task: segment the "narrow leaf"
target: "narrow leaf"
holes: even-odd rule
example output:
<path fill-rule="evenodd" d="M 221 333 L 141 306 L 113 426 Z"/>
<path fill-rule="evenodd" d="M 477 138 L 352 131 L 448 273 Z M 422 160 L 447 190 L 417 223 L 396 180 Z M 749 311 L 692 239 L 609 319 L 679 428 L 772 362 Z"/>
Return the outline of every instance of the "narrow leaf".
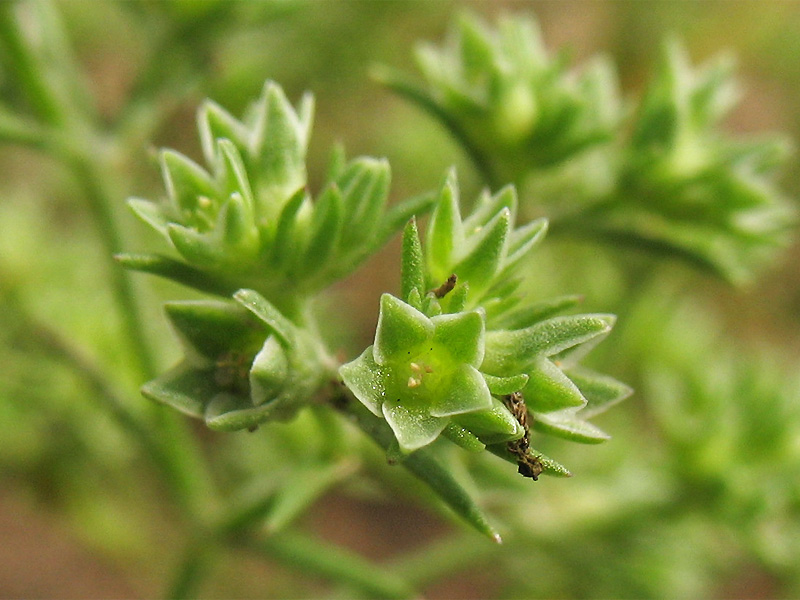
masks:
<path fill-rule="evenodd" d="M 149 254 L 119 254 L 114 257 L 124 268 L 152 274 L 169 279 L 186 286 L 205 292 L 224 297 L 229 297 L 235 292 L 236 288 L 208 274 L 182 262 L 159 255 Z"/>
<path fill-rule="evenodd" d="M 403 233 L 401 263 L 401 297 L 405 300 L 409 300 L 412 290 L 416 289 L 421 295 L 425 290 L 425 279 L 422 250 L 421 244 L 415 218 L 411 218 L 406 226 Z"/>
<path fill-rule="evenodd" d="M 284 347 L 291 347 L 294 342 L 294 325 L 285 317 L 270 303 L 255 291 L 246 289 L 240 289 L 233 295 L 234 299 L 260 319 L 279 339 Z"/>

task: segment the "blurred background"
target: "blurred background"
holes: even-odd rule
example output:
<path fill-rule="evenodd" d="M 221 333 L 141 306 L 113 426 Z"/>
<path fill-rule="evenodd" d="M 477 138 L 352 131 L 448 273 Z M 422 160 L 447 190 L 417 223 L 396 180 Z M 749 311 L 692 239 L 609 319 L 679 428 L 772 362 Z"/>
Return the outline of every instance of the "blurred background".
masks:
<path fill-rule="evenodd" d="M 544 244 L 532 269 L 531 294 L 582 293 L 586 311 L 618 312 L 620 325 L 592 359 L 592 365 L 634 386 L 637 394 L 596 421 L 614 438 L 598 448 L 543 439 L 540 449 L 570 467 L 575 478 L 509 482 L 470 466 L 487 505 L 511 534 L 505 547 L 446 569 L 422 586 L 427 597 L 787 597 L 800 594 L 800 381 L 798 374 L 800 295 L 800 245 L 793 245 L 750 284 L 739 289 L 673 262 L 644 262 L 651 275 L 632 289 L 628 275 L 643 264 L 632 257 L 561 242 Z M 418 40 L 440 42 L 455 16 L 465 10 L 487 17 L 519 12 L 537 18 L 549 49 L 566 49 L 576 64 L 600 52 L 612 57 L 624 92 L 636 98 L 658 60 L 662 40 L 671 35 L 683 40 L 695 64 L 724 51 L 736 57 L 743 97 L 724 127 L 743 136 L 776 131 L 800 141 L 800 3 L 729 1 L 396 1 L 126 2 L 73 0 L 34 10 L 35 3 L 18 3 L 22 23 L 36 33 L 39 18 L 58 18 L 78 64 L 89 96 L 106 131 L 109 164 L 115 176 L 107 191 L 119 199 L 111 214 L 122 230 L 124 250 L 167 247 L 125 210 L 126 197 L 158 198 L 162 190 L 155 149 L 170 146 L 200 161 L 194 110 L 208 96 L 239 116 L 267 79 L 277 80 L 293 100 L 310 89 L 317 105 L 309 159 L 311 187 L 318 190 L 332 145 L 341 141 L 350 155 L 387 156 L 392 166 L 394 200 L 434 188 L 450 165 L 457 165 L 464 198 L 474 198 L 483 184 L 466 157 L 440 125 L 369 78 L 376 62 L 416 73 L 412 52 Z M 75 368 L 114 373 L 114 391 L 136 405 L 141 378 L 130 361 L 109 279 L 114 276 L 85 191 L 69 168 L 34 148 L 4 143 L 0 158 L 0 598 L 152 597 L 161 593 L 187 533 L 179 511 L 168 504 L 147 459 L 100 406 L 104 392 Z M 377 453 L 367 460 L 365 475 L 328 493 L 302 521 L 302 528 L 393 568 L 428 543 L 460 535 L 461 525 L 402 492 L 406 480 L 385 475 Z M 281 564 L 234 553 L 217 562 L 201 597 L 317 597 L 330 591 L 324 580 Z M 372 340 L 380 293 L 399 287 L 397 241 L 335 290 L 343 332 L 337 340 L 347 357 Z M 223 482 L 267 469 L 281 474 L 280 430 L 270 439 L 198 430 L 197 434 Z M 179 349 L 161 313 L 160 301 L 192 296 L 176 285 L 133 276 L 161 369 L 179 359 Z M 0 104 L 26 108 L 15 82 L 13 55 L 6 43 L 0 51 Z M 786 167 L 781 189 L 791 198 L 800 193 L 800 165 L 794 153 Z"/>

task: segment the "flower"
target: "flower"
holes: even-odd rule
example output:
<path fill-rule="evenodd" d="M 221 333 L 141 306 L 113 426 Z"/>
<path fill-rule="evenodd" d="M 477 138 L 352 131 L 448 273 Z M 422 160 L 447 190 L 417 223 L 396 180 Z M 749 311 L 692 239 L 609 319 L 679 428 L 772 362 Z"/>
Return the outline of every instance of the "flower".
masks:
<path fill-rule="evenodd" d="M 395 434 L 401 450 L 408 453 L 430 444 L 448 427 L 460 428 L 459 416 L 468 414 L 473 418 L 468 429 L 480 430 L 479 438 L 488 434 L 508 440 L 522 436 L 521 426 L 507 410 L 497 412 L 497 405 L 479 368 L 484 358 L 485 320 L 481 310 L 428 317 L 410 305 L 388 294 L 381 297 L 380 315 L 374 345 L 369 346 L 358 358 L 340 368 L 340 376 L 356 397 L 375 415 L 386 419 Z"/>

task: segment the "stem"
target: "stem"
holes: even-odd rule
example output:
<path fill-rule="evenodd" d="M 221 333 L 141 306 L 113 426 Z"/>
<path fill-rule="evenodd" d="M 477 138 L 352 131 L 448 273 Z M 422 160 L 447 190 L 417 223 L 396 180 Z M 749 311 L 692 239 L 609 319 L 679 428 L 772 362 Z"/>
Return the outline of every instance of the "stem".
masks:
<path fill-rule="evenodd" d="M 284 531 L 280 535 L 257 539 L 249 538 L 238 540 L 237 545 L 269 557 L 302 572 L 306 576 L 321 576 L 334 581 L 348 585 L 371 597 L 398 599 L 411 598 L 419 596 L 404 580 L 389 573 L 385 569 L 366 560 L 355 554 L 336 546 L 289 531 Z"/>
<path fill-rule="evenodd" d="M 493 544 L 477 543 L 473 536 L 457 535 L 441 541 L 434 542 L 423 549 L 415 549 L 394 562 L 393 570 L 416 587 L 421 588 L 429 584 L 442 580 L 445 576 L 468 570 L 472 564 L 485 560 L 498 553 L 498 546 Z"/>
<path fill-rule="evenodd" d="M 72 161 L 72 171 L 83 189 L 108 262 L 113 293 L 118 306 L 124 330 L 132 346 L 138 368 L 145 378 L 153 377 L 156 372 L 155 361 L 145 336 L 135 292 L 129 273 L 116 264 L 114 256 L 122 251 L 122 237 L 111 210 L 111 196 L 105 188 L 102 167 L 84 156 L 75 156 Z"/>
<path fill-rule="evenodd" d="M 209 566 L 214 557 L 216 548 L 213 547 L 213 543 L 202 539 L 193 538 L 185 551 L 183 560 L 178 569 L 174 579 L 169 586 L 164 598 L 169 599 L 180 600 L 197 597 L 203 579 L 209 575 Z"/>
<path fill-rule="evenodd" d="M 65 120 L 65 112 L 58 100 L 53 94 L 48 83 L 43 76 L 44 70 L 39 62 L 38 57 L 33 54 L 18 25 L 18 19 L 14 13 L 17 5 L 14 1 L 0 2 L 0 43 L 10 58 L 9 67 L 13 72 L 13 76 L 20 84 L 33 108 L 45 122 L 52 124 L 62 124 Z"/>

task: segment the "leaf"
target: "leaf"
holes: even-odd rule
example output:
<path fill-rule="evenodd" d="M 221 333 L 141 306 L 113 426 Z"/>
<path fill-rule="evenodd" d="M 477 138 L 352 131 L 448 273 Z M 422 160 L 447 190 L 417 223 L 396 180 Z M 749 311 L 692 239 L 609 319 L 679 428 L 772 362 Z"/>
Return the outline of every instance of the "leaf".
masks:
<path fill-rule="evenodd" d="M 181 363 L 143 386 L 141 392 L 147 398 L 167 405 L 191 417 L 202 418 L 206 405 L 218 391 L 214 383 L 213 373 L 209 371 L 199 371 Z"/>
<path fill-rule="evenodd" d="M 305 122 L 300 119 L 280 86 L 269 80 L 264 86 L 261 117 L 253 128 L 252 138 L 254 147 L 250 150 L 258 153 L 254 157 L 258 175 L 257 185 L 259 201 L 272 206 L 271 210 L 265 210 L 263 214 L 270 215 L 283 208 L 283 203 L 306 184 L 306 173 L 305 160 L 313 101 L 310 96 L 305 96 L 302 104 Z"/>
<path fill-rule="evenodd" d="M 447 387 L 430 407 L 430 415 L 434 417 L 447 417 L 459 414 L 492 409 L 492 399 L 489 389 L 481 375 L 475 368 L 469 365 L 460 365 L 447 382 Z"/>
<path fill-rule="evenodd" d="M 254 407 L 248 398 L 246 398 L 223 392 L 216 395 L 207 405 L 203 415 L 206 424 L 210 429 L 218 431 L 238 431 L 244 429 L 251 429 L 267 421 L 280 419 L 284 420 L 295 412 L 287 410 L 287 403 L 276 400 Z"/>
<path fill-rule="evenodd" d="M 483 442 L 487 444 L 503 442 L 518 439 L 523 436 L 524 432 L 519 422 L 509 411 L 502 402 L 493 397 L 491 408 L 487 410 L 465 413 L 453 416 L 452 421 L 466 428 L 475 435 Z"/>
<path fill-rule="evenodd" d="M 219 279 L 205 272 L 179 261 L 155 254 L 118 254 L 113 258 L 125 268 L 146 273 L 157 275 L 198 290 L 223 297 L 229 297 L 236 291 L 234 287 Z"/>
<path fill-rule="evenodd" d="M 587 404 L 580 412 L 581 418 L 588 419 L 603 412 L 615 404 L 627 398 L 633 393 L 633 389 L 609 376 L 600 374 L 583 367 L 573 367 L 565 372 L 575 385 L 579 388 L 581 393 L 587 400 Z"/>
<path fill-rule="evenodd" d="M 563 296 L 536 303 L 531 303 L 513 312 L 505 314 L 499 317 L 498 328 L 513 330 L 518 329 L 524 329 L 576 306 L 582 302 L 583 296 L 571 295 L 569 296 Z"/>
<path fill-rule="evenodd" d="M 430 340 L 434 332 L 434 326 L 425 315 L 404 302 L 388 294 L 382 294 L 381 299 L 380 310 L 375 339 L 374 354 L 375 361 L 382 365 L 393 359 L 404 358 L 416 348 Z"/>
<path fill-rule="evenodd" d="M 214 181 L 204 169 L 182 154 L 171 150 L 164 150 L 160 154 L 162 173 L 168 195 L 177 213 L 185 218 L 187 212 L 192 213 L 198 210 L 198 200 L 203 197 L 213 199 L 218 197 L 219 191 Z"/>
<path fill-rule="evenodd" d="M 382 414 L 381 406 L 386 396 L 385 375 L 381 366 L 376 363 L 373 354 L 373 346 L 369 346 L 359 357 L 350 362 L 340 366 L 338 372 L 343 382 L 355 397 L 372 413 L 381 418 Z"/>
<path fill-rule="evenodd" d="M 410 453 L 435 441 L 446 425 L 447 419 L 430 415 L 426 409 L 415 409 L 400 403 L 388 397 L 382 404 L 382 414 L 393 431 L 402 451 L 406 453 Z"/>
<path fill-rule="evenodd" d="M 507 377 L 498 377 L 482 373 L 484 379 L 492 394 L 501 396 L 508 395 L 523 389 L 529 378 L 527 374 L 523 374 Z"/>
<path fill-rule="evenodd" d="M 272 246 L 272 258 L 273 268 L 279 270 L 285 267 L 290 259 L 295 256 L 297 243 L 296 238 L 299 234 L 297 220 L 301 208 L 308 203 L 308 195 L 305 190 L 301 188 L 286 202 L 279 216 Z"/>
<path fill-rule="evenodd" d="M 223 197 L 237 192 L 241 195 L 245 203 L 252 212 L 253 205 L 253 196 L 247 172 L 239 151 L 235 145 L 229 139 L 218 139 L 217 143 L 221 178 L 220 185 Z"/>
<path fill-rule="evenodd" d="M 587 403 L 579 388 L 551 361 L 543 357 L 538 357 L 528 370 L 529 380 L 523 391 L 524 396 L 531 410 L 538 412 L 548 412 L 577 407 L 584 407 Z"/>
<path fill-rule="evenodd" d="M 479 197 L 477 206 L 463 224 L 465 234 L 469 237 L 475 233 L 487 227 L 492 220 L 497 218 L 498 214 L 507 209 L 510 215 L 509 220 L 512 224 L 516 218 L 518 202 L 516 191 L 513 185 L 507 185 L 492 196 L 487 190 Z"/>
<path fill-rule="evenodd" d="M 310 277 L 324 268 L 331 261 L 335 258 L 335 253 L 341 242 L 344 222 L 343 217 L 343 201 L 338 186 L 330 185 L 319 199 L 315 208 L 310 227 L 310 236 L 299 269 L 305 276 Z"/>
<path fill-rule="evenodd" d="M 214 164 L 216 157 L 217 139 L 227 139 L 234 143 L 240 150 L 247 146 L 248 134 L 246 128 L 223 108 L 211 100 L 205 100 L 198 111 L 198 127 L 204 156 L 208 164 Z"/>
<path fill-rule="evenodd" d="M 425 292 L 425 279 L 422 250 L 421 244 L 415 218 L 411 218 L 406 226 L 403 233 L 401 261 L 401 296 L 405 301 L 411 296 L 412 290 L 416 289 L 420 295 Z"/>
<path fill-rule="evenodd" d="M 460 248 L 464 242 L 464 235 L 459 206 L 459 193 L 455 170 L 451 169 L 440 191 L 438 201 L 429 221 L 426 240 L 426 262 L 429 274 L 433 280 L 443 279 L 450 275 L 454 259 L 455 248 Z"/>
<path fill-rule="evenodd" d="M 552 356 L 571 348 L 587 342 L 610 331 L 614 320 L 613 316 L 600 314 L 555 317 L 523 329 L 491 331 L 486 335 L 486 357 L 482 366 L 483 370 L 495 375 L 524 370 L 524 366 L 538 356 Z"/>
<path fill-rule="evenodd" d="M 433 339 L 434 343 L 447 353 L 454 363 L 463 363 L 476 367 L 480 366 L 484 356 L 484 341 L 485 327 L 483 315 L 478 311 L 469 312 L 436 316 L 431 319 L 435 329 Z"/>
<path fill-rule="evenodd" d="M 127 202 L 129 207 L 141 220 L 149 225 L 164 236 L 168 237 L 167 228 L 170 221 L 170 216 L 166 215 L 163 208 L 156 203 L 147 200 L 136 198 L 130 198 Z"/>
<path fill-rule="evenodd" d="M 473 236 L 469 243 L 473 245 L 468 253 L 456 266 L 453 270 L 461 281 L 469 283 L 471 292 L 478 298 L 490 286 L 506 254 L 508 237 L 511 227 L 511 212 L 505 207 L 484 229 L 479 235 Z"/>
<path fill-rule="evenodd" d="M 480 452 L 486 449 L 486 446 L 473 434 L 465 428 L 449 422 L 442 433 L 447 439 L 470 452 Z"/>
<path fill-rule="evenodd" d="M 293 346 L 295 337 L 295 327 L 289 320 L 280 313 L 281 312 L 254 290 L 242 289 L 233 294 L 234 299 L 261 320 L 280 341 L 285 348 L 290 348 Z"/>
<path fill-rule="evenodd" d="M 453 476 L 450 470 L 444 467 L 427 448 L 423 448 L 408 456 L 400 464 L 429 486 L 432 491 L 459 516 L 478 531 L 498 543 L 502 541 L 498 532 L 490 523 L 482 510 L 475 501 Z M 396 440 L 393 432 L 386 422 L 364 409 L 358 410 L 360 403 L 351 413 L 360 428 L 386 451 Z"/>
<path fill-rule="evenodd" d="M 167 232 L 171 241 L 179 253 L 190 263 L 194 263 L 201 267 L 211 269 L 220 269 L 226 262 L 226 256 L 218 241 L 206 234 L 200 233 L 196 230 L 172 223 L 168 225 Z"/>
<path fill-rule="evenodd" d="M 547 413 L 534 412 L 534 428 L 539 431 L 581 443 L 596 444 L 608 440 L 610 436 L 595 426 L 576 417 L 573 409 Z"/>
<path fill-rule="evenodd" d="M 270 335 L 254 359 L 249 373 L 250 393 L 253 404 L 257 406 L 273 399 L 286 387 L 289 370 L 289 365 L 285 350 L 274 337 Z"/>
<path fill-rule="evenodd" d="M 202 356 L 209 360 L 213 361 L 233 350 L 249 350 L 261 344 L 266 334 L 266 328 L 247 311 L 232 301 L 221 301 L 201 300 L 193 301 L 167 302 L 164 307 L 168 318 L 181 339 L 194 356 Z"/>

